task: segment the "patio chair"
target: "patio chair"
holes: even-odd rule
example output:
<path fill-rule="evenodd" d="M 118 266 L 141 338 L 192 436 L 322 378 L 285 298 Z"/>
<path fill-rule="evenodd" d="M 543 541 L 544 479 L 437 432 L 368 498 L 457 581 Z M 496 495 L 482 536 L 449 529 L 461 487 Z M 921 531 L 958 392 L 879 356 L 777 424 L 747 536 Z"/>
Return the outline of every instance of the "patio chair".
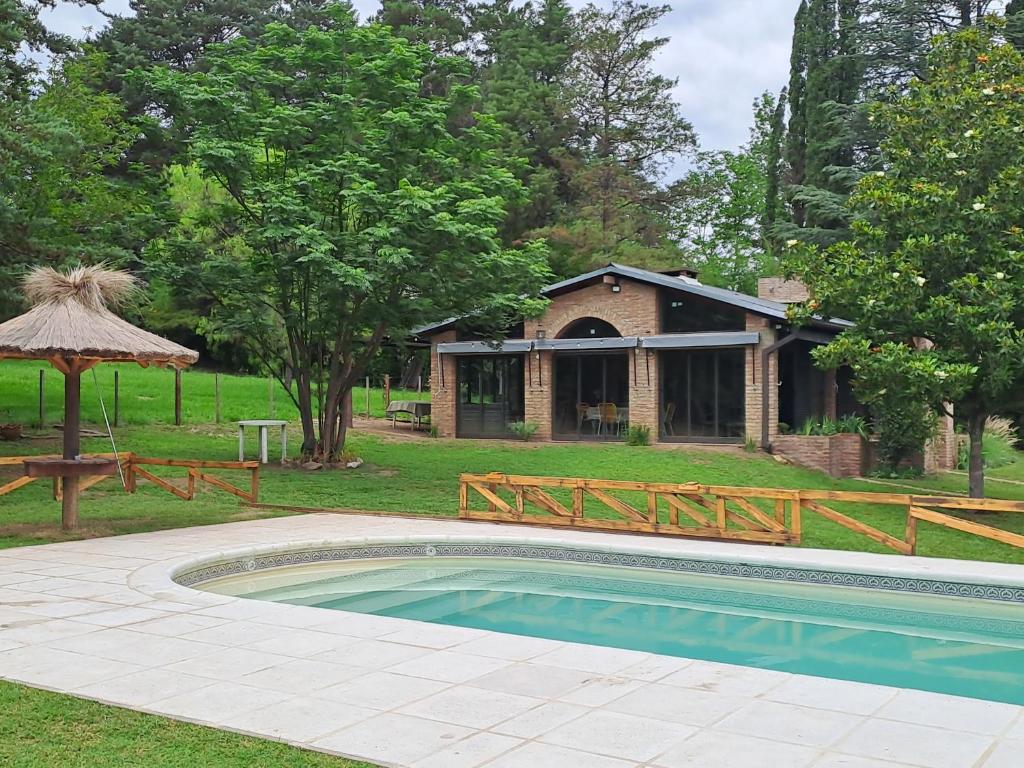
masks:
<path fill-rule="evenodd" d="M 619 422 L 617 408 L 614 403 L 598 403 L 599 419 L 599 427 L 598 434 L 602 433 L 606 426 L 613 429 L 618 435 Z"/>
<path fill-rule="evenodd" d="M 587 420 L 589 408 L 588 404 L 584 403 L 578 403 L 576 407 L 577 415 L 577 434 L 581 433 L 583 424 Z"/>
<path fill-rule="evenodd" d="M 665 434 L 670 436 L 674 436 L 674 430 L 673 421 L 676 410 L 676 406 L 674 402 L 671 402 L 666 405 L 663 416 L 662 422 Z"/>

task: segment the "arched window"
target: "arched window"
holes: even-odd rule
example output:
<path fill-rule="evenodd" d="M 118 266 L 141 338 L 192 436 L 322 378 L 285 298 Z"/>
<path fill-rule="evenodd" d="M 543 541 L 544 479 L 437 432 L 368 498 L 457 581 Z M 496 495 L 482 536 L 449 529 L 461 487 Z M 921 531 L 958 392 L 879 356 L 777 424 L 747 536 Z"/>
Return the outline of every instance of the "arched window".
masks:
<path fill-rule="evenodd" d="M 621 334 L 609 323 L 598 318 L 588 317 L 574 321 L 563 330 L 559 337 L 566 339 L 601 338 L 621 337 Z"/>

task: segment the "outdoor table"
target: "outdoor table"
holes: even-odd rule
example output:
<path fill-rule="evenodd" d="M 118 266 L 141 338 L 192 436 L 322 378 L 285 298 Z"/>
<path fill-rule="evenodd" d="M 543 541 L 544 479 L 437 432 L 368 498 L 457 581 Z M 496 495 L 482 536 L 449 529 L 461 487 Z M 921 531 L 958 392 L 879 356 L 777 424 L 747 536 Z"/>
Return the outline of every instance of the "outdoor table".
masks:
<path fill-rule="evenodd" d="M 431 403 L 427 401 L 393 400 L 387 405 L 386 414 L 391 416 L 393 429 L 395 427 L 398 413 L 408 413 L 411 417 L 414 428 L 420 428 L 423 418 L 431 416 Z"/>
<path fill-rule="evenodd" d="M 253 427 L 258 428 L 260 448 L 260 463 L 268 464 L 268 431 L 270 427 L 281 427 L 281 464 L 285 463 L 287 456 L 287 421 L 281 420 L 243 420 L 237 422 L 238 426 L 239 448 L 239 461 L 244 461 L 244 437 L 245 427 Z"/>

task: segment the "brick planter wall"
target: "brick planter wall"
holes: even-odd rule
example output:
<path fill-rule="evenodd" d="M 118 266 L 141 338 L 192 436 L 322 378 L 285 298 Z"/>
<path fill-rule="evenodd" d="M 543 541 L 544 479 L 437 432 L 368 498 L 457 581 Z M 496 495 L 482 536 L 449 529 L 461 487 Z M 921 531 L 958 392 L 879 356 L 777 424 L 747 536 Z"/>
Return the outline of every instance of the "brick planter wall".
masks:
<path fill-rule="evenodd" d="M 863 439 L 857 434 L 841 434 L 829 436 L 777 435 L 772 442 L 772 452 L 780 455 L 796 464 L 825 472 L 833 477 L 839 478 L 860 476 L 864 474 L 866 453 Z"/>

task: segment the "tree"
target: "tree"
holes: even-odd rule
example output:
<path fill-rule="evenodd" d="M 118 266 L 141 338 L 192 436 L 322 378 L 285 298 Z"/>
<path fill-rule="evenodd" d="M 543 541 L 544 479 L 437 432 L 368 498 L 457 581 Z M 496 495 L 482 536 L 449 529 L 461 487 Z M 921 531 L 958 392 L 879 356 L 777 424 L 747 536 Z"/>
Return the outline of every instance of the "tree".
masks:
<path fill-rule="evenodd" d="M 480 42 L 476 55 L 482 107 L 506 128 L 507 151 L 528 161 L 520 175 L 529 193 L 529 201 L 511 209 L 504 233 L 507 242 L 530 236 L 532 231 L 553 224 L 571 193 L 568 171 L 578 159 L 569 145 L 575 126 L 564 99 L 566 69 L 572 53 L 572 12 L 566 0 L 544 0 L 520 4 L 511 0 L 497 0 L 472 8 L 472 31 Z"/>
<path fill-rule="evenodd" d="M 671 93 L 677 82 L 654 73 L 652 61 L 668 40 L 650 35 L 652 29 L 669 10 L 668 6 L 649 6 L 626 0 L 615 0 L 607 11 L 590 4 L 577 13 L 574 22 L 574 52 L 566 74 L 564 96 L 576 129 L 569 146 L 575 151 L 567 169 L 572 197 L 570 211 L 556 226 L 567 238 L 552 237 L 553 241 L 573 242 L 573 261 L 593 264 L 633 253 L 632 263 L 654 267 L 661 260 L 679 265 L 679 249 L 665 238 L 667 230 L 665 195 L 658 182 L 669 160 L 696 148 L 696 140 L 691 124 L 683 117 Z"/>
<path fill-rule="evenodd" d="M 617 163 L 632 173 L 655 176 L 669 159 L 695 149 L 696 139 L 691 124 L 682 115 L 671 93 L 678 81 L 655 74 L 652 68 L 653 57 L 669 42 L 667 37 L 649 37 L 651 31 L 669 10 L 669 6 L 650 6 L 626 0 L 614 0 L 609 11 L 593 5 L 587 6 L 576 15 L 576 49 L 568 72 L 567 97 L 578 126 L 576 140 L 588 157 L 603 163 Z"/>
<path fill-rule="evenodd" d="M 185 72 L 201 69 L 207 47 L 242 37 L 252 38 L 260 34 L 266 23 L 287 18 L 291 26 L 302 27 L 315 19 L 317 10 L 327 0 L 296 0 L 290 3 L 279 0 L 129 0 L 130 15 L 119 15 L 103 12 L 111 22 L 91 40 L 90 44 L 106 55 L 106 67 L 96 75 L 95 85 L 98 90 L 114 94 L 123 101 L 129 116 L 151 118 L 140 122 L 141 133 L 127 155 L 128 160 L 144 163 L 151 168 L 161 169 L 178 159 L 184 138 L 170 133 L 167 117 L 148 90 L 144 79 L 130 74 L 143 72 L 160 65 Z"/>
<path fill-rule="evenodd" d="M 124 117 L 121 103 L 113 96 L 93 92 L 87 83 L 103 65 L 102 57 L 58 58 L 42 91 L 35 87 L 22 98 L 0 101 L 0 208 L 0 315 L 15 314 L 22 299 L 14 287 L 27 264 L 63 265 L 71 261 L 122 263 L 132 256 L 135 243 L 149 231 L 149 205 L 138 189 L 106 175 L 117 166 L 134 135 L 134 128 Z"/>
<path fill-rule="evenodd" d="M 771 189 L 772 173 L 778 173 L 781 112 L 774 96 L 766 92 L 754 102 L 754 121 L 749 142 L 737 151 L 702 152 L 697 155 L 694 167 L 671 187 L 675 239 L 680 241 L 704 282 L 756 294 L 756 279 L 765 274 L 773 260 L 769 254 L 770 246 L 764 235 L 777 211 L 777 186 L 774 197 Z"/>
<path fill-rule="evenodd" d="M 409 43 L 380 25 L 359 26 L 350 10 L 333 5 L 316 24 L 304 30 L 274 23 L 255 41 L 242 38 L 208 49 L 203 72 L 183 73 L 161 70 L 151 77 L 155 88 L 178 105 L 175 117 L 190 136 L 190 150 L 198 166 L 230 196 L 218 216 L 220 228 L 235 233 L 244 247 L 234 253 L 211 248 L 196 259 L 192 248 L 163 247 L 167 271 L 177 285 L 190 285 L 213 302 L 212 327 L 240 334 L 282 382 L 294 376 L 295 388 L 287 388 L 298 408 L 303 431 L 303 454 L 333 461 L 342 453 L 345 439 L 344 401 L 385 339 L 402 340 L 413 326 L 442 317 L 468 314 L 498 327 L 543 305 L 532 298 L 548 275 L 542 242 L 515 249 L 503 248 L 497 235 L 508 202 L 521 194 L 521 186 L 498 152 L 498 131 L 491 117 L 473 112 L 478 90 L 458 82 L 467 73 L 464 61 L 448 59 L 452 83 L 441 93 L 424 91 L 423 78 L 442 69 L 426 47 Z"/>
<path fill-rule="evenodd" d="M 792 211 L 791 222 L 780 222 L 777 236 L 779 240 L 794 238 L 820 244 L 828 244 L 844 236 L 847 224 L 845 198 L 859 175 L 854 168 L 854 137 L 851 127 L 855 121 L 860 82 L 859 62 L 851 36 L 851 27 L 856 23 L 858 4 L 855 0 L 803 0 L 796 13 L 789 90 L 791 111 L 787 144 L 787 163 L 790 170 L 786 192 Z"/>
<path fill-rule="evenodd" d="M 873 107 L 871 114 L 885 137 L 880 153 L 884 169 L 863 178 L 850 202 L 857 217 L 850 240 L 824 250 L 800 250 L 793 263 L 810 286 L 816 299 L 804 309 L 849 318 L 858 324 L 826 348 L 821 359 L 828 364 L 850 363 L 855 372 L 883 367 L 890 371 L 888 386 L 877 373 L 864 385 L 877 395 L 916 367 L 936 382 L 931 404 L 950 401 L 967 421 L 970 444 L 970 495 L 984 495 L 982 443 L 985 418 L 1008 402 L 1024 381 L 1024 110 L 1024 57 L 1011 45 L 999 39 L 1000 28 L 988 23 L 938 39 L 930 55 L 925 79 L 912 81 L 901 98 Z"/>
<path fill-rule="evenodd" d="M 470 36 L 469 3 L 464 0 L 381 0 L 381 7 L 374 20 L 392 28 L 395 33 L 413 42 L 426 44 L 438 56 L 466 55 Z"/>

